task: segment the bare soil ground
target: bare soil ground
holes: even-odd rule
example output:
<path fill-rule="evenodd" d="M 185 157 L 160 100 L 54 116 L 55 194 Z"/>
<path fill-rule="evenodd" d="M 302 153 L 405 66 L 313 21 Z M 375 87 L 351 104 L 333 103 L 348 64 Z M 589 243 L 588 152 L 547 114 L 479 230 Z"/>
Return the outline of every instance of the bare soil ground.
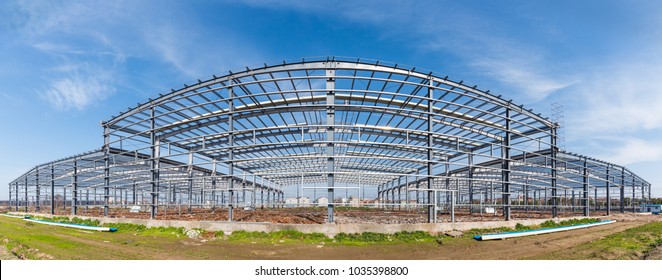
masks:
<path fill-rule="evenodd" d="M 338 207 L 335 212 L 335 223 L 340 224 L 363 223 L 388 224 L 400 224 L 423 223 L 427 222 L 427 212 L 423 209 L 417 208 L 405 209 L 405 207 L 391 209 L 361 208 Z M 299 208 L 270 208 L 250 210 L 234 209 L 234 220 L 240 222 L 267 222 L 285 224 L 322 224 L 327 222 L 327 209 L 322 207 L 303 207 Z M 167 208 L 163 207 L 158 209 L 157 220 L 196 220 L 227 221 L 229 212 L 224 208 L 193 208 L 191 213 L 187 213 L 187 207 L 173 207 Z M 455 213 L 455 222 L 503 221 L 501 214 L 470 213 L 467 209 L 458 209 Z M 548 211 L 538 211 L 512 210 L 512 219 L 538 219 L 553 218 Z M 136 218 L 149 219 L 149 212 L 130 213 L 127 208 L 110 208 L 108 217 L 127 218 Z M 102 217 L 103 213 L 103 208 L 89 208 L 81 207 L 78 215 Z M 441 213 L 437 215 L 438 222 L 450 222 L 450 213 Z M 561 212 L 560 217 L 582 216 L 580 212 Z M 56 215 L 70 215 L 70 210 L 58 209 Z M 603 215 L 602 211 L 591 215 Z M 41 213 L 48 213 L 42 209 Z"/>
<path fill-rule="evenodd" d="M 0 260 L 16 260 L 20 259 L 18 258 L 13 254 L 7 250 L 7 248 L 3 246 L 0 246 Z"/>
<path fill-rule="evenodd" d="M 646 260 L 662 260 L 662 246 L 658 246 L 650 252 L 645 257 Z"/>

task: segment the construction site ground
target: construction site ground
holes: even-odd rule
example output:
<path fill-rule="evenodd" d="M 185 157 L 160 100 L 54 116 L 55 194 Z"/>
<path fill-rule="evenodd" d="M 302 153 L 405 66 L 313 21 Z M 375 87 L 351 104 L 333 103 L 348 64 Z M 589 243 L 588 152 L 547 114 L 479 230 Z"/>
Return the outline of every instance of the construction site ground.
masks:
<path fill-rule="evenodd" d="M 225 237 L 216 237 L 207 233 L 192 239 L 186 236 L 176 236 L 146 235 L 130 231 L 110 233 L 95 232 L 37 224 L 16 218 L 0 217 L 0 237 L 18 242 L 33 250 L 39 251 L 40 256 L 49 259 L 490 259 L 560 259 L 577 258 L 573 251 L 578 246 L 633 227 L 656 221 L 662 221 L 659 215 L 616 214 L 611 217 L 619 222 L 596 227 L 556 233 L 496 241 L 475 241 L 469 236 L 452 239 L 445 239 L 440 245 L 436 242 L 358 246 L 327 244 L 313 244 L 302 242 L 238 242 L 230 241 Z M 596 259 L 620 258 L 608 253 L 595 252 L 591 254 L 582 254 L 579 258 Z M 650 254 L 646 256 L 633 255 L 628 258 L 656 258 Z"/>
<path fill-rule="evenodd" d="M 388 209 L 368 208 L 338 207 L 335 211 L 335 224 L 410 224 L 427 222 L 427 213 L 425 209 L 417 208 L 406 209 L 405 207 Z M 327 207 L 300 207 L 298 208 L 271 208 L 248 210 L 237 208 L 233 210 L 233 222 L 266 222 L 280 224 L 322 224 L 327 223 Z M 189 214 L 187 206 L 179 207 L 159 207 L 156 216 L 156 220 L 209 221 L 228 221 L 228 210 L 224 208 L 192 208 Z M 475 210 L 472 214 L 468 209 L 457 209 L 455 213 L 455 222 L 467 222 L 500 221 L 504 219 L 500 210 L 493 214 L 481 213 Z M 149 219 L 151 214 L 143 207 L 141 212 L 130 212 L 129 207 L 113 207 L 109 209 L 108 218 Z M 513 219 L 552 219 L 551 211 L 528 210 L 514 209 L 511 214 Z M 95 217 L 103 217 L 103 207 L 88 208 L 80 206 L 78 214 L 82 216 Z M 448 211 L 437 213 L 437 222 L 451 222 L 451 216 Z M 573 211 L 559 212 L 558 217 L 582 216 L 581 211 Z M 71 209 L 57 209 L 55 215 L 71 215 Z M 33 209 L 27 209 L 32 212 L 48 214 L 50 209 L 42 209 L 38 212 Z M 591 216 L 605 216 L 605 211 L 591 212 Z"/>

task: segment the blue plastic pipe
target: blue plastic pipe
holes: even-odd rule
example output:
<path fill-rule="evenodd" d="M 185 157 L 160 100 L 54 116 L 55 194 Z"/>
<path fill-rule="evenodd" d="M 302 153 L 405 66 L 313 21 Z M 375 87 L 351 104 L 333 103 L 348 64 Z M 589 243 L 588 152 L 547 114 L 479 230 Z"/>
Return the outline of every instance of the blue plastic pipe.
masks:
<path fill-rule="evenodd" d="M 491 234 L 479 235 L 474 236 L 474 239 L 479 240 L 501 240 L 510 238 L 535 235 L 566 231 L 603 225 L 613 223 L 617 221 L 613 220 L 606 220 L 602 221 L 593 223 L 578 225 L 569 226 L 565 226 L 554 228 L 543 229 L 529 230 L 517 232 L 507 232 Z"/>

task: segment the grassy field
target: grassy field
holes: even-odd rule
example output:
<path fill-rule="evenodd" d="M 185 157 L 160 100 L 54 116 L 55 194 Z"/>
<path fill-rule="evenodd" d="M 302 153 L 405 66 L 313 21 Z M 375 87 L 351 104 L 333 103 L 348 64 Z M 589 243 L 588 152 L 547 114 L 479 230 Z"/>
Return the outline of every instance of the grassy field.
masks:
<path fill-rule="evenodd" d="M 527 237 L 512 241 L 481 242 L 472 240 L 473 235 L 493 232 L 523 230 L 590 222 L 594 220 L 579 220 L 557 224 L 545 223 L 539 226 L 477 230 L 467 231 L 463 237 L 453 238 L 442 235 L 433 235 L 423 232 L 401 232 L 394 234 L 366 233 L 360 234 L 340 234 L 332 238 L 319 234 L 306 234 L 295 231 L 281 231 L 272 233 L 236 231 L 229 235 L 219 232 L 194 231 L 195 238 L 190 238 L 191 233 L 181 228 L 147 228 L 141 225 L 125 224 L 107 224 L 103 226 L 118 227 L 118 232 L 97 232 L 38 224 L 25 220 L 0 216 L 0 238 L 9 251 L 24 259 L 328 259 L 519 259 L 523 258 L 544 259 L 633 259 L 642 258 L 653 248 L 662 242 L 662 223 L 658 222 L 637 226 L 632 225 L 608 226 L 601 230 L 586 231 L 578 230 L 576 234 L 589 233 L 603 238 L 590 242 L 568 239 L 574 236 L 569 233 L 543 236 Z M 98 226 L 98 220 L 66 220 L 62 217 L 53 220 Z"/>
<path fill-rule="evenodd" d="M 554 252 L 544 255 L 538 257 L 538 259 L 612 259 L 627 260 L 642 259 L 647 257 L 651 251 L 662 244 L 662 222 L 655 222 L 628 229 L 622 232 L 610 235 L 604 238 L 596 240 L 592 242 L 581 244 L 569 250 Z"/>

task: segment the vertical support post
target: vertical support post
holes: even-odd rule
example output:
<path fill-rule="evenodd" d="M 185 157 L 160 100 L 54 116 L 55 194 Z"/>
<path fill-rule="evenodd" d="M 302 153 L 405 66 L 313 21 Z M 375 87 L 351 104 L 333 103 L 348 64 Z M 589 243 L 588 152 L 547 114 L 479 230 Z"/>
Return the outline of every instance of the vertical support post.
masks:
<path fill-rule="evenodd" d="M 54 194 L 55 188 L 55 181 L 54 170 L 54 166 L 55 165 L 51 164 L 51 176 L 50 201 L 50 214 L 54 215 L 55 213 L 55 192 Z"/>
<path fill-rule="evenodd" d="M 193 195 L 193 156 L 192 152 L 189 152 L 188 171 L 188 206 L 187 213 L 190 214 L 192 213 Z"/>
<path fill-rule="evenodd" d="M 556 169 L 557 165 L 557 150 L 558 152 L 557 143 L 557 128 L 555 123 L 552 129 L 551 140 L 551 145 L 550 149 L 551 153 L 551 177 L 552 199 L 552 218 L 556 218 L 558 214 L 558 206 L 557 183 L 557 173 Z"/>
<path fill-rule="evenodd" d="M 73 215 L 77 215 L 78 213 L 78 182 L 78 173 L 77 160 L 75 157 L 73 160 L 73 165 L 72 186 L 72 205 L 71 214 Z"/>
<path fill-rule="evenodd" d="M 583 169 L 583 190 L 582 194 L 583 204 L 583 215 L 587 217 L 590 215 L 589 210 L 590 212 L 589 197 L 589 174 L 587 162 L 587 158 L 585 157 L 584 156 Z"/>
<path fill-rule="evenodd" d="M 150 132 L 151 154 L 150 162 L 151 172 L 151 191 L 150 214 L 150 219 L 155 219 L 157 212 L 158 197 L 159 171 L 159 162 L 158 158 L 160 155 L 160 140 L 156 138 L 155 115 L 155 106 L 153 103 L 150 109 Z"/>
<path fill-rule="evenodd" d="M 242 196 L 241 201 L 243 206 L 247 205 L 246 204 L 246 180 L 245 173 L 242 180 L 241 191 L 242 189 Z"/>
<path fill-rule="evenodd" d="M 234 138 L 234 97 L 235 99 L 234 91 L 232 85 L 228 89 L 228 174 L 229 178 L 228 185 L 229 196 L 228 211 L 228 221 L 233 222 L 234 202 Z M 231 76 L 230 80 L 230 84 L 233 85 L 233 79 Z"/>
<path fill-rule="evenodd" d="M 334 158 L 334 147 L 335 131 L 334 133 L 335 117 L 335 62 L 327 61 L 326 78 L 326 112 L 327 138 L 326 136 L 327 144 L 327 184 L 328 198 L 329 202 L 327 207 L 328 223 L 334 223 L 334 173 L 335 169 Z"/>
<path fill-rule="evenodd" d="M 594 189 L 594 212 L 597 212 L 598 208 L 598 196 L 597 192 L 598 188 L 596 186 Z"/>
<path fill-rule="evenodd" d="M 408 176 L 405 176 L 405 201 L 406 209 L 409 210 L 410 197 L 409 190 L 409 183 Z M 359 175 L 359 189 L 360 187 L 360 173 Z"/>
<path fill-rule="evenodd" d="M 401 210 L 402 201 L 401 192 L 402 185 L 401 184 L 401 177 L 398 177 L 398 184 L 397 188 L 398 198 L 398 210 Z"/>
<path fill-rule="evenodd" d="M 610 177 L 609 172 L 610 174 L 611 165 L 608 165 L 606 171 L 606 202 L 607 200 L 606 209 L 606 214 L 609 216 L 611 213 L 611 208 L 610 185 Z"/>
<path fill-rule="evenodd" d="M 528 212 L 529 210 L 529 178 L 528 175 L 524 181 L 524 185 L 522 185 L 522 190 L 524 193 L 524 207 L 525 205 L 524 210 Z"/>
<path fill-rule="evenodd" d="M 214 212 L 215 214 L 216 204 L 216 174 L 217 176 L 216 167 L 216 159 L 212 160 L 211 188 L 212 188 L 211 192 L 212 206 L 212 212 Z M 231 176 L 230 180 L 234 179 Z"/>
<path fill-rule="evenodd" d="M 634 206 L 634 202 L 636 194 L 636 187 L 634 174 L 632 174 L 632 213 L 637 212 L 637 211 Z"/>
<path fill-rule="evenodd" d="M 473 166 L 473 152 L 471 152 L 467 154 L 468 166 L 468 188 L 469 196 L 470 214 L 474 213 L 474 196 L 473 177 L 474 173 Z"/>
<path fill-rule="evenodd" d="M 104 217 L 108 216 L 109 207 L 108 206 L 108 201 L 110 181 L 110 134 L 109 127 L 104 125 Z M 95 201 L 97 198 L 95 193 L 95 195 Z M 95 192 L 96 194 L 96 187 Z M 66 189 L 65 192 L 66 194 Z"/>
<path fill-rule="evenodd" d="M 427 178 L 427 201 L 428 223 L 432 223 L 436 222 L 436 199 L 434 200 L 435 205 L 433 205 L 434 194 L 433 190 L 433 158 L 434 160 L 433 151 L 433 122 L 434 108 L 433 110 L 434 102 L 434 85 L 433 81 L 432 76 L 428 76 L 428 99 L 427 106 L 428 104 L 427 125 L 428 123 L 427 130 Z"/>
<path fill-rule="evenodd" d="M 251 201 L 251 205 L 253 209 L 256 209 L 256 175 L 253 175 L 252 185 L 253 193 L 252 191 Z"/>
<path fill-rule="evenodd" d="M 624 213 L 625 211 L 625 168 L 623 167 L 621 167 L 621 173 L 620 192 L 620 213 Z"/>
<path fill-rule="evenodd" d="M 15 183 L 15 211 L 18 211 L 19 209 L 19 186 L 18 179 Z"/>
<path fill-rule="evenodd" d="M 25 204 L 24 209 L 25 207 L 25 212 L 28 212 L 29 203 L 28 196 L 28 177 L 26 173 L 25 180 L 25 194 L 24 199 L 25 197 Z"/>
<path fill-rule="evenodd" d="M 507 108 L 505 118 L 505 134 L 503 139 L 502 152 L 502 189 L 503 193 L 502 198 L 504 220 L 509 221 L 511 218 L 511 211 L 510 180 L 510 144 L 511 132 L 510 134 L 511 127 L 510 110 L 511 109 Z"/>
<path fill-rule="evenodd" d="M 132 204 L 135 205 L 136 205 L 137 201 L 137 195 L 136 191 L 137 191 L 135 180 L 134 179 L 132 186 L 133 191 L 132 194 Z"/>
<path fill-rule="evenodd" d="M 39 166 L 36 166 L 35 169 L 35 184 L 36 188 L 35 197 L 36 198 L 35 202 L 36 212 L 39 212 L 41 207 L 40 206 L 40 191 L 39 172 Z"/>

